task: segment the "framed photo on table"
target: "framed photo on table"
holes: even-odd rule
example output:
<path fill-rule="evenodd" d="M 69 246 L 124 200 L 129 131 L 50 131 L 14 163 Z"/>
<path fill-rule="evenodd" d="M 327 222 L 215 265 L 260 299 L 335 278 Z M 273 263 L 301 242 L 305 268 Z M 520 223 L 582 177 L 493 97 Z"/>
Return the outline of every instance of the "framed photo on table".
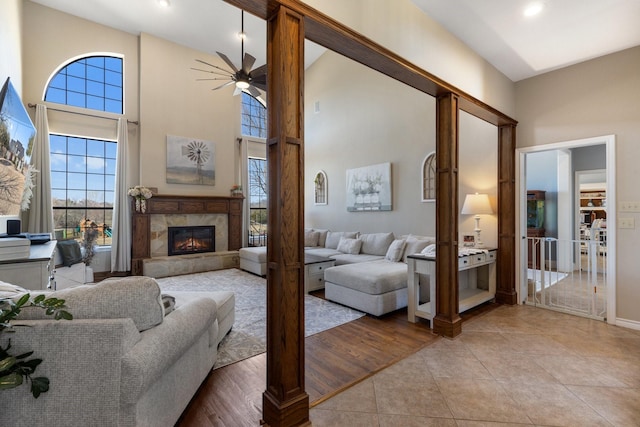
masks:
<path fill-rule="evenodd" d="M 474 247 L 475 245 L 475 235 L 473 234 L 464 234 L 463 237 L 463 247 Z"/>

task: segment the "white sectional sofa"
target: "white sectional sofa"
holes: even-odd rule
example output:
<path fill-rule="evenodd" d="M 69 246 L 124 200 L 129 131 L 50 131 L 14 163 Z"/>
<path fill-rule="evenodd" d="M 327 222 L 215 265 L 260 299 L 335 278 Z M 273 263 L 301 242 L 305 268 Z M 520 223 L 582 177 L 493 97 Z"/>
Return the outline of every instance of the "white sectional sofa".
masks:
<path fill-rule="evenodd" d="M 50 381 L 50 390 L 34 400 L 27 385 L 3 391 L 0 403 L 1 425 L 26 426 L 43 425 L 47 419 L 55 425 L 76 426 L 128 426 L 173 427 L 216 361 L 218 344 L 233 325 L 235 314 L 235 301 L 233 292 L 170 293 L 175 299 L 175 309 L 164 305 L 159 286 L 154 279 L 139 276 L 105 280 L 95 285 L 86 285 L 49 293 L 49 296 L 65 299 L 67 310 L 73 314 L 73 320 L 53 320 L 39 309 L 25 308 L 15 322 L 15 333 L 1 335 L 0 344 L 5 348 L 10 335 L 12 351 L 18 354 L 33 350 L 34 356 L 43 360 L 35 376 L 47 376 Z"/>
<path fill-rule="evenodd" d="M 435 243 L 435 238 L 411 235 L 396 238 L 392 232 L 380 233 L 361 233 L 353 231 L 344 231 L 334 232 L 324 229 L 305 229 L 305 253 L 335 259 L 335 267 L 327 268 L 324 273 L 325 289 L 325 297 L 330 300 L 376 316 L 382 315 L 407 306 L 407 292 L 408 270 L 406 262 L 406 255 L 422 252 L 428 245 Z M 245 248 L 240 250 L 241 268 L 256 273 L 266 271 L 266 248 Z M 259 262 L 261 256 L 265 259 L 263 263 Z"/>

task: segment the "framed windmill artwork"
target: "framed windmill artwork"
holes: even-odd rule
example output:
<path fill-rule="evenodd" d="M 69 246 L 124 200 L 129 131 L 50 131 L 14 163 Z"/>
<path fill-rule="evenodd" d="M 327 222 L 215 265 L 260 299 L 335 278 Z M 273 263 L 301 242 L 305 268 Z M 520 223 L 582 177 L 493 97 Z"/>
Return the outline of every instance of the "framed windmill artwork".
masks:
<path fill-rule="evenodd" d="M 213 142 L 186 137 L 167 135 L 167 148 L 166 183 L 201 185 L 215 185 L 215 146 Z"/>

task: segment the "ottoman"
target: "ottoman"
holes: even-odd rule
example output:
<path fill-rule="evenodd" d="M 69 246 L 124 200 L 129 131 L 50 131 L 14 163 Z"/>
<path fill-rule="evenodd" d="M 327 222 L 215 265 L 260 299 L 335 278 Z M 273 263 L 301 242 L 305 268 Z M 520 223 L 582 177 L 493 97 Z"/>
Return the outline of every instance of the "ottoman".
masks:
<path fill-rule="evenodd" d="M 239 249 L 240 265 L 240 269 L 247 271 L 260 276 L 265 276 L 267 271 L 267 262 L 266 245 L 261 247 L 248 247 Z"/>
<path fill-rule="evenodd" d="M 384 260 L 366 262 L 342 265 L 326 269 L 324 274 L 325 284 L 325 298 L 330 300 L 376 316 L 385 314 L 407 306 L 407 300 L 408 296 L 407 289 L 408 269 L 406 264 L 402 262 L 395 262 Z"/>

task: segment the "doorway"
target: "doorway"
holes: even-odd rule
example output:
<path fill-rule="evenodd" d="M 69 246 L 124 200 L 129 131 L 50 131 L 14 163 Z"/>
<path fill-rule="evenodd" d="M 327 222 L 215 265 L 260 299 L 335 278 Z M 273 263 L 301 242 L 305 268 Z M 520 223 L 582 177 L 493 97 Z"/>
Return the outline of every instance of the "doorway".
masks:
<path fill-rule="evenodd" d="M 607 206 L 615 206 L 615 136 L 611 135 L 518 149 L 517 175 L 520 183 L 518 190 L 518 230 L 519 240 L 517 261 L 518 302 L 606 321 L 615 324 L 615 209 L 607 210 Z M 542 202 L 536 201 L 539 219 L 532 221 L 532 203 L 526 199 L 528 194 L 545 194 Z M 528 226 L 533 223 L 544 224 L 542 231 L 535 237 L 528 237 Z"/>

